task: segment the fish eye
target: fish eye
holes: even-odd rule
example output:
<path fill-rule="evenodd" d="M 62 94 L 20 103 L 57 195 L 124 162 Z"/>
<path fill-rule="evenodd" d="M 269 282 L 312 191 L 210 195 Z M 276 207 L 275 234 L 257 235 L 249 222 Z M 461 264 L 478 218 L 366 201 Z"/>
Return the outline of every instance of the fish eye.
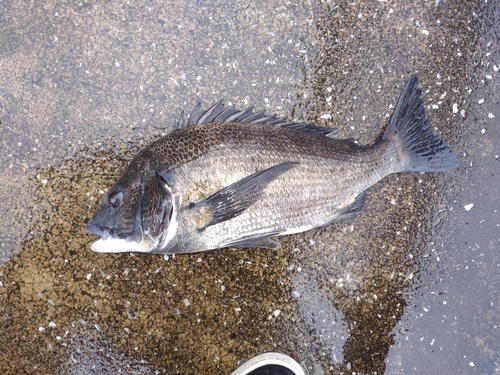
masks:
<path fill-rule="evenodd" d="M 110 193 L 108 197 L 108 202 L 111 207 L 116 208 L 122 203 L 123 195 L 121 192 L 115 191 L 111 193 Z"/>

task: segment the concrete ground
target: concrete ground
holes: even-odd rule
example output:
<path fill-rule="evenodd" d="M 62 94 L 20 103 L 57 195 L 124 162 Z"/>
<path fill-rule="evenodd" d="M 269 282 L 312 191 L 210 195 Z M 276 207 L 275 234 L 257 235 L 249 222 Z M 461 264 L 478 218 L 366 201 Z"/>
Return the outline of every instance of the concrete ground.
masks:
<path fill-rule="evenodd" d="M 500 194 L 499 70 L 500 66 L 500 0 L 399 2 L 395 1 L 306 1 L 297 3 L 206 0 L 195 4 L 183 1 L 127 3 L 49 2 L 0 1 L 0 299 L 0 373 L 5 374 L 111 374 L 120 373 L 228 374 L 249 357 L 267 351 L 281 351 L 294 357 L 309 374 L 495 374 L 500 372 Z M 206 106 L 222 98 L 242 108 L 250 106 L 286 117 L 337 127 L 337 136 L 371 144 L 384 127 L 406 79 L 417 71 L 433 128 L 462 157 L 462 165 L 450 173 L 393 175 L 369 190 L 366 211 L 354 220 L 280 239 L 283 246 L 278 251 L 225 249 L 190 255 L 98 254 L 89 251 L 94 237 L 82 229 L 96 209 L 104 193 L 139 149 L 168 132 L 182 109 L 190 111 L 199 98 Z"/>

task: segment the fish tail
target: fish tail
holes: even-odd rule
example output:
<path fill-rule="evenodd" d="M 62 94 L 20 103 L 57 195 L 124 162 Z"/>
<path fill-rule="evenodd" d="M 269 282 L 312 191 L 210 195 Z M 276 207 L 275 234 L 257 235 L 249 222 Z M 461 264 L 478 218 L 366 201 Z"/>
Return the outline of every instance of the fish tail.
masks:
<path fill-rule="evenodd" d="M 423 100 L 421 96 L 421 90 L 417 87 L 418 83 L 418 79 L 415 73 L 407 82 L 399 98 L 395 109 L 391 117 L 387 128 L 382 139 L 397 142 L 399 153 L 401 160 L 401 171 L 409 172 L 413 171 L 428 172 L 446 171 L 453 169 L 460 165 L 460 160 L 451 148 L 441 139 L 432 133 L 429 126 L 429 120 L 426 113 Z"/>

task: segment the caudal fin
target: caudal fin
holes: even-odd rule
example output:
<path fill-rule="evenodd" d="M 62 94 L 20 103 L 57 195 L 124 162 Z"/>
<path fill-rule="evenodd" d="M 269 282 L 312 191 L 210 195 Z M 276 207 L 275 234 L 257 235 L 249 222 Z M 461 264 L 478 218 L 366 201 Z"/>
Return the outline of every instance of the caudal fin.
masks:
<path fill-rule="evenodd" d="M 453 169 L 460 165 L 460 160 L 451 148 L 442 140 L 431 132 L 429 125 L 429 120 L 426 113 L 423 100 L 421 96 L 421 90 L 417 87 L 418 83 L 418 79 L 415 73 L 407 82 L 399 98 L 395 109 L 391 117 L 383 138 L 389 140 L 398 142 L 402 147 L 402 171 L 445 171 Z"/>

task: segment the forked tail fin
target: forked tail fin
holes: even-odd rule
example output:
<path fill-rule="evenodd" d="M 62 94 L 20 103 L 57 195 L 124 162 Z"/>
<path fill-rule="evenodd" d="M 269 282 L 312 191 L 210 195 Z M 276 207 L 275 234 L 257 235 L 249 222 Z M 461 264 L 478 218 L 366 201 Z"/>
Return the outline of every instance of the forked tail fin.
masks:
<path fill-rule="evenodd" d="M 384 134 L 383 139 L 394 141 L 401 145 L 402 163 L 402 171 L 430 171 L 434 172 L 452 170 L 460 165 L 460 160 L 451 148 L 441 139 L 432 133 L 429 126 L 429 120 L 426 113 L 423 100 L 421 96 L 421 90 L 417 87 L 418 83 L 418 79 L 415 73 L 407 82 L 401 93 L 394 111 L 390 118 L 388 126 Z"/>

